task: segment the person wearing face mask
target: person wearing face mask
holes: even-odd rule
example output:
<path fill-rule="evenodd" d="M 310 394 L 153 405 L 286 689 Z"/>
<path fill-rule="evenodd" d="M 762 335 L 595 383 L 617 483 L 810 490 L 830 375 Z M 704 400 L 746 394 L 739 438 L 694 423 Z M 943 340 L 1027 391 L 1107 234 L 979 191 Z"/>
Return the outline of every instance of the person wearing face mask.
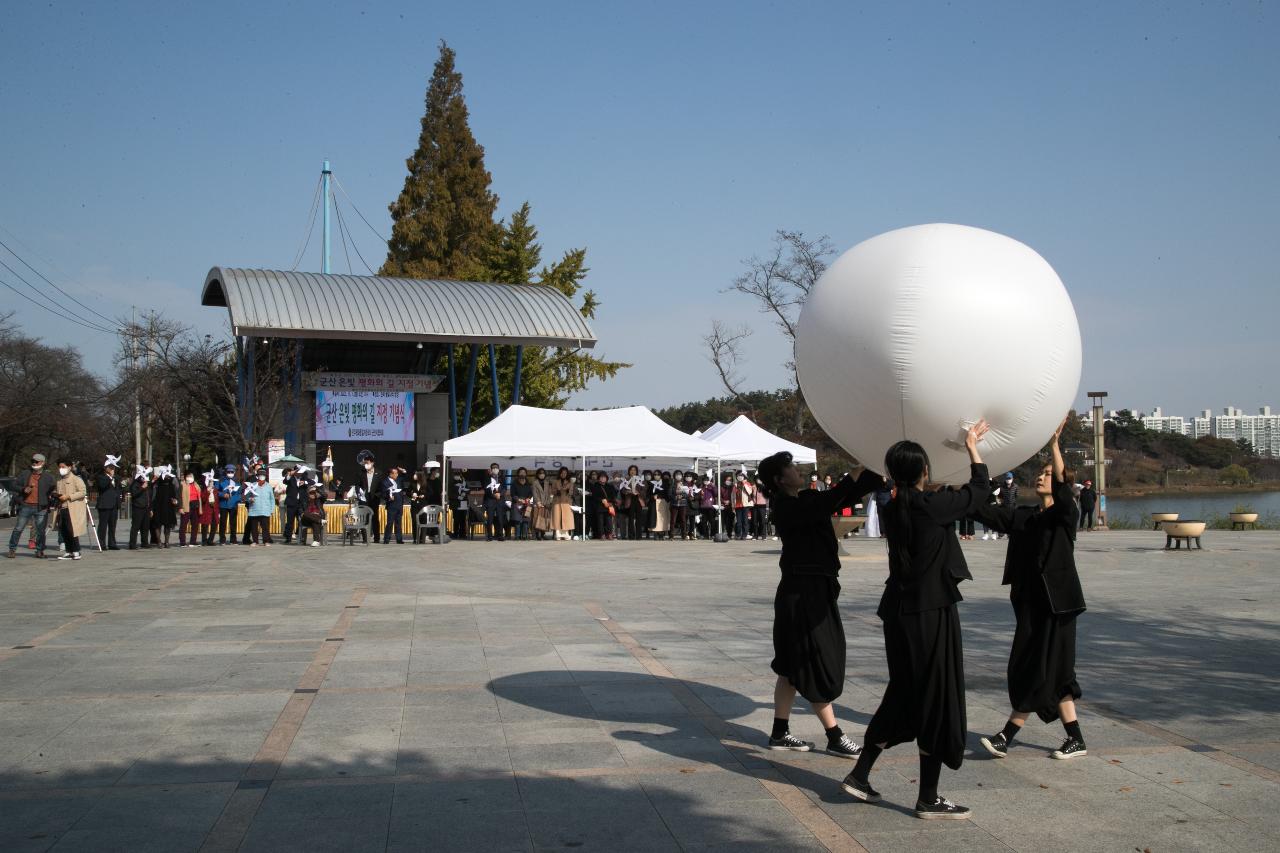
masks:
<path fill-rule="evenodd" d="M 716 485 L 712 479 L 711 473 L 703 474 L 700 490 L 698 521 L 697 528 L 698 534 L 704 539 L 710 539 L 715 532 L 716 502 Z"/>
<path fill-rule="evenodd" d="M 228 463 L 224 468 L 224 475 L 215 482 L 215 489 L 218 501 L 218 545 L 227 545 L 227 536 L 229 532 L 231 544 L 235 544 L 238 511 L 241 500 L 241 486 L 236 480 L 236 467 Z"/>
<path fill-rule="evenodd" d="M 689 509 L 689 491 L 683 471 L 675 471 L 672 477 L 671 495 L 672 515 L 671 527 L 673 535 L 678 534 L 682 540 L 687 538 L 687 532 Z"/>
<path fill-rule="evenodd" d="M 139 465 L 129 488 L 130 508 L 130 529 L 128 550 L 134 550 L 140 547 L 147 550 L 150 546 L 149 532 L 151 508 L 153 493 L 151 482 L 151 469 Z"/>
<path fill-rule="evenodd" d="M 250 538 L 249 547 L 255 547 L 260 543 L 269 548 L 272 543 L 269 527 L 269 523 L 275 508 L 276 502 L 274 491 L 268 481 L 267 471 L 263 469 L 256 472 L 255 482 L 245 489 L 247 493 L 245 499 L 248 503 L 248 519 L 246 531 Z"/>
<path fill-rule="evenodd" d="M 533 492 L 532 499 L 533 512 L 532 521 L 533 535 L 536 540 L 541 541 L 545 538 L 547 532 L 553 530 L 550 504 L 551 500 L 549 486 L 544 468 L 537 468 L 532 485 Z"/>
<path fill-rule="evenodd" d="M 641 507 L 639 498 L 640 480 L 639 468 L 635 465 L 630 465 L 621 483 L 619 490 L 620 512 L 623 519 L 619 522 L 620 528 L 619 538 L 629 540 L 635 540 L 639 538 L 640 532 Z"/>
<path fill-rule="evenodd" d="M 722 479 L 717 497 L 717 503 L 720 508 L 720 521 L 721 527 L 715 532 L 722 532 L 729 537 L 734 536 L 735 516 L 733 501 L 735 487 L 733 474 L 725 473 Z"/>
<path fill-rule="evenodd" d="M 614 520 L 616 516 L 616 494 L 606 472 L 599 471 L 589 487 L 589 491 L 595 515 L 592 525 L 594 532 L 595 538 L 602 540 L 610 540 L 614 538 Z"/>
<path fill-rule="evenodd" d="M 304 478 L 297 467 L 285 470 L 284 485 L 284 509 L 285 519 L 282 531 L 284 545 L 292 545 L 294 534 L 298 527 L 305 497 L 306 485 Z"/>
<path fill-rule="evenodd" d="M 368 506 L 372 512 L 371 521 L 372 527 L 371 538 L 374 543 L 380 542 L 379 536 L 380 526 L 379 510 L 384 498 L 383 486 L 385 479 L 375 469 L 376 458 L 369 450 L 362 450 L 357 456 L 357 461 L 362 465 L 362 473 L 356 478 L 356 484 L 364 494 L 362 501 L 363 505 Z"/>
<path fill-rule="evenodd" d="M 527 470 L 522 467 L 517 470 L 515 480 L 510 489 L 513 517 L 516 523 L 516 539 L 521 541 L 528 540 L 532 517 L 533 485 L 528 479 Z"/>
<path fill-rule="evenodd" d="M 752 530 L 755 538 L 762 540 L 768 538 L 767 512 L 769 499 L 765 491 L 759 487 L 759 475 L 757 471 L 754 483 L 755 488 L 754 503 L 752 510 Z"/>
<path fill-rule="evenodd" d="M 21 500 L 16 521 L 12 532 L 6 557 L 11 559 L 15 558 L 18 543 L 28 523 L 33 524 L 36 541 L 35 557 L 44 559 L 45 543 L 45 530 L 50 496 L 55 486 L 55 477 L 45 469 L 46 459 L 44 455 L 37 453 L 32 455 L 29 469 L 18 476 L 18 482 L 21 487 L 19 493 Z"/>
<path fill-rule="evenodd" d="M 203 497 L 201 488 L 195 481 L 195 475 L 193 471 L 188 471 L 178 489 L 179 529 L 179 547 L 195 547 L 199 545 L 197 534 L 200 516 L 203 511 Z M 187 541 L 188 529 L 190 533 L 190 542 Z"/>
<path fill-rule="evenodd" d="M 561 467 L 554 482 L 551 487 L 552 522 L 556 541 L 565 541 L 571 539 L 574 528 L 574 519 L 572 506 L 575 489 L 573 478 L 566 467 Z"/>
<path fill-rule="evenodd" d="M 215 482 L 215 472 L 211 470 L 202 474 L 203 483 L 201 492 L 202 502 L 202 509 L 199 519 L 199 523 L 201 534 L 201 545 L 206 546 L 213 546 L 219 517 L 218 497 Z"/>
<path fill-rule="evenodd" d="M 85 534 L 88 522 L 87 507 L 87 489 L 82 479 L 73 472 L 70 460 L 59 460 L 58 465 L 58 479 L 55 485 L 55 496 L 58 503 L 58 524 L 67 551 L 58 560 L 81 560 L 79 538 Z"/>
<path fill-rule="evenodd" d="M 151 531 L 152 543 L 168 549 L 172 529 L 177 525 L 179 498 L 174 477 L 168 466 L 159 466 L 154 473 L 152 500 Z"/>
<path fill-rule="evenodd" d="M 670 503 L 672 484 L 670 472 L 655 472 L 651 485 L 654 509 L 652 515 L 653 519 L 652 532 L 655 539 L 671 539 L 671 514 Z"/>
<path fill-rule="evenodd" d="M 507 489 L 501 472 L 497 463 L 492 463 L 485 478 L 484 487 L 484 507 L 486 531 L 486 541 L 504 541 L 507 521 Z"/>
<path fill-rule="evenodd" d="M 404 544 L 402 532 L 403 512 L 406 497 L 404 489 L 400 479 L 402 472 L 397 466 L 391 466 L 381 484 L 381 492 L 383 496 L 386 515 L 386 524 L 384 532 L 383 544 L 389 544 L 394 532 L 397 544 Z"/>
<path fill-rule="evenodd" d="M 122 500 L 122 486 L 125 481 L 117 478 L 117 467 L 118 457 L 108 455 L 103 471 L 95 477 L 95 487 L 97 494 L 95 505 L 98 512 L 98 531 L 100 547 L 104 550 L 119 550 L 116 535 L 116 524 Z"/>
<path fill-rule="evenodd" d="M 736 482 L 732 491 L 732 504 L 734 509 L 735 525 L 735 536 L 740 541 L 752 538 L 750 527 L 750 514 L 754 506 L 755 488 L 747 478 L 745 472 L 741 472 L 736 475 Z"/>

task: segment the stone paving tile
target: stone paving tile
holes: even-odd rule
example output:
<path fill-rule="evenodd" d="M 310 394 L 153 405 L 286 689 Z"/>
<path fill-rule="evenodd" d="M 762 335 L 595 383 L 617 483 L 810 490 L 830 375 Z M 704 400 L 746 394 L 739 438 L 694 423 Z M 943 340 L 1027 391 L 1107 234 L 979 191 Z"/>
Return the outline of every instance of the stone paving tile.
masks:
<path fill-rule="evenodd" d="M 381 784 L 318 786 L 279 783 L 271 787 L 239 849 L 246 852 L 308 851 L 380 851 L 385 850 L 395 785 Z"/>

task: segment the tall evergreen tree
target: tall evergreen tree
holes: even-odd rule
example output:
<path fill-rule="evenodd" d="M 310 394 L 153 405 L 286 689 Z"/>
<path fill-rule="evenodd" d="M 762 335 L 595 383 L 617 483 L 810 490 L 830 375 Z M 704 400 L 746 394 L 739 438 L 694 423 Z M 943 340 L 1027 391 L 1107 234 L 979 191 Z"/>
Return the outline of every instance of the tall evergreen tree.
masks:
<path fill-rule="evenodd" d="M 381 275 L 418 278 L 481 279 L 485 259 L 489 256 L 495 235 L 494 213 L 499 199 L 490 189 L 491 177 L 484 164 L 484 150 L 471 133 L 461 75 L 455 68 L 455 52 L 443 41 L 425 97 L 425 108 L 417 150 L 406 162 L 408 172 L 401 194 L 389 207 L 393 223 L 387 258 L 380 271 Z"/>
<path fill-rule="evenodd" d="M 587 271 L 584 249 L 570 249 L 554 264 L 543 267 L 537 230 L 532 223 L 530 205 L 526 202 L 506 221 L 498 223 L 496 239 L 484 269 L 485 280 L 513 284 L 533 284 L 555 287 L 571 300 L 576 300 L 579 312 L 587 319 L 594 318 L 599 302 L 594 291 L 581 289 Z M 608 361 L 576 348 L 525 347 L 521 375 L 521 404 L 544 408 L 562 408 L 572 393 L 585 389 L 590 381 L 611 378 L 630 364 Z M 471 424 L 473 428 L 490 420 L 494 413 L 491 384 L 482 380 L 490 376 L 487 349 L 482 349 L 478 362 L 475 399 Z M 503 347 L 496 351 L 501 400 L 504 407 L 510 404 L 515 368 L 515 348 Z M 455 349 L 456 364 L 466 364 L 469 356 L 464 346 Z"/>

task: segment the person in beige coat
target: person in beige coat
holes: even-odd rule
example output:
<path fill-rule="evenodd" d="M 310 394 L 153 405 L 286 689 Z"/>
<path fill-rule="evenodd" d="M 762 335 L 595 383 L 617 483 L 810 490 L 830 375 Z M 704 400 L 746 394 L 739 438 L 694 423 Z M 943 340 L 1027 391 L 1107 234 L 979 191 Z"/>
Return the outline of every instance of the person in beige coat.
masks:
<path fill-rule="evenodd" d="M 58 560 L 81 560 L 79 537 L 85 535 L 88 526 L 87 491 L 84 481 L 72 471 L 72 463 L 66 459 L 58 461 L 58 478 L 55 484 L 54 493 L 58 502 L 57 516 L 66 551 Z"/>

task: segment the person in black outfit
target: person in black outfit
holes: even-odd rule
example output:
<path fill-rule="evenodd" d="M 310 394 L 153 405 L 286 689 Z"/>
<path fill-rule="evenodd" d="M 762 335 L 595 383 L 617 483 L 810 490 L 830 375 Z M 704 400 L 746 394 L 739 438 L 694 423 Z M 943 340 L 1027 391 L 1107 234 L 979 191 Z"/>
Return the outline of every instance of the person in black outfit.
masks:
<path fill-rule="evenodd" d="M 1079 504 L 1080 512 L 1079 529 L 1083 530 L 1092 531 L 1094 527 L 1094 515 L 1097 502 L 1097 492 L 1093 487 L 1092 480 L 1086 480 L 1079 496 Z"/>
<path fill-rule="evenodd" d="M 306 497 L 306 484 L 304 478 L 297 468 L 291 468 L 285 471 L 284 483 L 285 489 L 285 520 L 283 528 L 284 545 L 291 545 L 294 533 L 298 529 L 304 501 Z"/>
<path fill-rule="evenodd" d="M 775 596 L 773 634 L 774 657 L 770 666 L 778 676 L 775 687 L 775 716 L 768 742 L 768 749 L 809 752 L 815 745 L 794 736 L 789 732 L 789 717 L 797 691 L 810 705 L 826 730 L 828 754 L 852 759 L 859 755 L 862 747 L 844 734 L 837 721 L 831 703 L 843 693 L 847 648 L 837 601 L 841 589 L 837 579 L 841 564 L 831 516 L 845 506 L 852 506 L 881 483 L 881 476 L 863 470 L 856 480 L 847 474 L 833 490 L 821 492 L 803 489 L 805 481 L 793 464 L 792 454 L 784 451 L 760 461 L 757 484 L 769 498 L 773 521 L 783 546 L 780 561 L 781 576 Z"/>
<path fill-rule="evenodd" d="M 150 546 L 150 514 L 153 492 L 149 477 L 149 469 L 141 468 L 129 487 L 130 507 L 130 528 L 128 549 L 134 550 L 140 547 L 147 550 Z"/>
<path fill-rule="evenodd" d="M 612 507 L 616 513 L 617 492 L 614 487 L 609 481 L 607 473 L 602 471 L 597 474 L 596 480 L 589 485 L 589 497 L 593 503 L 595 516 L 593 523 L 597 539 L 615 539 L 614 526 L 615 515 L 609 514 Z"/>
<path fill-rule="evenodd" d="M 502 475 L 497 463 L 493 463 L 489 469 L 484 488 L 484 510 L 486 530 L 486 541 L 504 541 L 507 518 L 507 489 Z"/>
<path fill-rule="evenodd" d="M 954 521 L 983 507 L 990 494 L 989 476 L 976 446 L 989 429 L 982 420 L 967 431 L 966 446 L 971 463 L 971 480 L 959 489 L 926 490 L 930 462 L 924 448 L 912 441 L 897 442 L 885 455 L 885 468 L 898 486 L 883 518 L 889 551 L 889 574 L 877 613 L 883 624 L 889 681 L 880 704 L 865 732 L 867 745 L 841 787 L 858 800 L 870 802 L 881 798 L 868 781 L 871 768 L 883 749 L 915 739 L 920 753 L 919 793 L 914 813 L 921 819 L 966 819 L 972 811 L 940 796 L 937 789 L 942 764 L 957 770 L 963 761 L 967 726 L 961 629 L 956 603 L 962 599 L 957 584 L 971 577 L 955 532 Z"/>
<path fill-rule="evenodd" d="M 1032 711 L 1047 723 L 1061 718 L 1066 734 L 1065 742 L 1051 754 L 1054 759 L 1069 759 L 1088 755 L 1076 714 L 1075 701 L 1082 696 L 1075 672 L 1076 617 L 1087 608 L 1073 556 L 1078 514 L 1074 503 L 1072 478 L 1066 471 L 1059 445 L 1061 426 L 1051 442 L 1052 464 L 1044 466 L 1036 480 L 1037 507 L 987 507 L 980 511 L 987 523 L 1010 536 L 1002 584 L 1010 586 L 1010 596 L 1017 622 L 1007 671 L 1010 702 L 1014 712 L 1001 733 L 980 739 L 983 746 L 996 758 L 1006 758 L 1008 748 Z"/>
<path fill-rule="evenodd" d="M 362 450 L 357 455 L 357 461 L 361 464 L 363 471 L 355 478 L 354 483 L 363 494 L 360 502 L 371 509 L 371 540 L 375 543 L 379 543 L 380 520 L 378 510 L 383 500 L 383 484 L 386 478 L 375 470 L 375 457 L 369 450 Z"/>
<path fill-rule="evenodd" d="M 521 467 L 516 472 L 515 479 L 510 488 L 510 495 L 512 502 L 512 515 L 516 528 L 516 539 L 521 540 L 528 540 L 533 510 L 533 485 L 528 478 L 527 469 Z"/>
<path fill-rule="evenodd" d="M 405 503 L 406 495 L 400 477 L 402 473 L 397 467 L 391 467 L 381 485 L 381 492 L 385 500 L 386 518 L 386 525 L 383 538 L 383 544 L 389 544 L 393 531 L 396 539 L 397 544 L 404 544 L 402 532 L 403 508 Z"/>
<path fill-rule="evenodd" d="M 103 472 L 96 476 L 94 483 L 97 494 L 95 505 L 98 512 L 98 533 L 100 547 L 105 550 L 119 550 L 116 535 L 117 520 L 122 498 L 121 481 L 117 480 L 115 463 L 104 466 Z"/>
<path fill-rule="evenodd" d="M 178 524 L 178 498 L 175 481 L 171 472 L 166 468 L 155 474 L 152 486 L 151 519 L 151 543 L 168 549 L 172 529 Z"/>

